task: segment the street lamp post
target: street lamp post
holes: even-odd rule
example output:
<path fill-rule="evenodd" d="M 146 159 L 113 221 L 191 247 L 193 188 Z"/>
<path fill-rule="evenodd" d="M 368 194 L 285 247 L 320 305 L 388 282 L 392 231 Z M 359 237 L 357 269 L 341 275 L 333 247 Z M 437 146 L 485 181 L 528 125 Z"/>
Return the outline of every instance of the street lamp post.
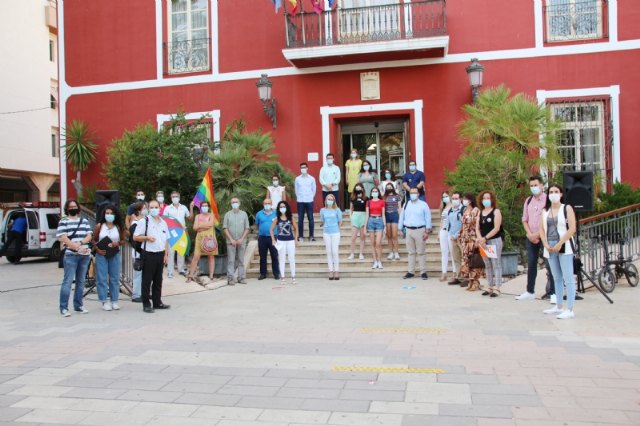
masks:
<path fill-rule="evenodd" d="M 483 82 L 483 78 L 484 66 L 478 62 L 478 58 L 472 58 L 471 63 L 466 69 L 469 79 L 470 87 L 471 85 L 473 103 L 475 104 L 479 95 L 479 90 L 482 86 Z"/>
<path fill-rule="evenodd" d="M 272 98 L 272 82 L 268 78 L 268 74 L 262 74 L 260 79 L 256 83 L 258 90 L 259 99 L 263 106 L 263 110 L 267 116 L 271 119 L 273 128 L 275 129 L 277 121 L 276 100 Z"/>

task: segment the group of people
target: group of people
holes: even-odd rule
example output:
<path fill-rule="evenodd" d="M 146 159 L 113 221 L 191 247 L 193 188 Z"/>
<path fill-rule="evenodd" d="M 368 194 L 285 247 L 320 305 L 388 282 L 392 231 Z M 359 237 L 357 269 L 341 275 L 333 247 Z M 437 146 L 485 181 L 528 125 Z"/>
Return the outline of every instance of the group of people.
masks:
<path fill-rule="evenodd" d="M 189 208 L 180 203 L 180 193 L 171 193 L 171 205 L 164 204 L 163 194 L 158 192 L 155 199 L 146 204 L 144 192 L 137 191 L 137 202 L 130 205 L 124 225 L 115 206 L 106 206 L 99 215 L 95 229 L 91 230 L 87 221 L 79 217 L 78 202 L 70 199 L 64 206 L 65 216 L 58 227 L 58 238 L 67 248 L 64 257 L 64 277 L 60 295 L 60 313 L 68 317 L 68 301 L 72 280 L 83 284 L 91 250 L 88 243 L 96 244 L 96 280 L 99 300 L 104 311 L 118 310 L 119 281 L 121 260 L 120 250 L 128 233 L 138 246 L 130 255 L 142 265 L 134 271 L 132 301 L 142 303 L 144 312 L 170 308 L 161 299 L 164 264 L 168 266 L 168 278 L 173 277 L 175 257 L 179 273 L 202 284 L 198 271 L 200 257 L 208 256 L 209 278 L 213 280 L 214 258 L 218 251 L 211 206 L 205 201 L 199 207 L 199 213 L 195 215 L 193 202 Z M 380 180 L 367 160 L 359 160 L 355 149 L 345 165 L 350 206 L 343 213 L 340 204 L 341 169 L 334 164 L 334 156 L 329 153 L 319 175 L 323 202 L 320 214 L 326 251 L 329 280 L 340 280 L 340 231 L 344 216 L 348 211 L 352 228 L 349 260 L 356 259 L 355 242 L 360 239 L 358 259 L 365 260 L 366 231 L 369 238 L 373 269 L 383 269 L 382 240 L 386 234 L 389 251 L 387 260 L 399 260 L 399 234 L 403 232 L 408 255 L 408 268 L 404 280 L 416 277 L 416 266 L 422 279 L 428 279 L 425 250 L 432 228 L 431 211 L 424 197 L 425 177 L 412 160 L 401 182 L 396 180 L 393 171 L 384 169 L 384 180 Z M 481 294 L 492 298 L 500 295 L 502 281 L 501 258 L 504 234 L 501 214 L 495 194 L 484 190 L 478 195 L 444 191 L 441 198 L 439 239 L 441 251 L 442 274 L 440 280 L 475 291 L 480 289 L 480 279 L 485 273 L 488 284 Z M 550 292 L 554 307 L 543 312 L 563 318 L 572 318 L 575 296 L 571 238 L 575 232 L 575 215 L 572 208 L 561 203 L 562 188 L 551 184 L 547 198 L 540 177 L 534 175 L 529 181 L 532 194 L 525 202 L 522 221 L 527 233 L 527 250 L 529 261 L 527 291 L 516 300 L 533 300 L 539 252 L 542 248 L 553 279 Z M 278 176 L 273 176 L 260 211 L 256 215 L 261 281 L 267 277 L 267 256 L 271 255 L 272 275 L 282 283 L 286 283 L 285 265 L 288 259 L 290 284 L 296 284 L 295 252 L 299 242 L 304 241 L 304 216 L 308 221 L 310 241 L 315 241 L 313 215 L 317 181 L 309 172 L 309 164 L 302 162 L 294 184 L 299 219 L 295 222 L 286 191 Z M 227 285 L 247 284 L 244 260 L 250 229 L 249 215 L 241 209 L 239 198 L 234 197 L 222 223 L 227 249 Z M 186 227 L 186 220 L 192 220 L 196 237 L 194 254 L 188 271 L 185 267 L 185 258 L 168 246 L 169 230 L 161 215 L 169 215 Z M 87 313 L 82 302 L 82 285 L 76 285 L 74 310 Z M 563 286 L 554 283 L 565 283 L 568 291 L 567 309 L 563 309 Z M 448 276 L 449 257 L 452 265 L 452 276 Z"/>

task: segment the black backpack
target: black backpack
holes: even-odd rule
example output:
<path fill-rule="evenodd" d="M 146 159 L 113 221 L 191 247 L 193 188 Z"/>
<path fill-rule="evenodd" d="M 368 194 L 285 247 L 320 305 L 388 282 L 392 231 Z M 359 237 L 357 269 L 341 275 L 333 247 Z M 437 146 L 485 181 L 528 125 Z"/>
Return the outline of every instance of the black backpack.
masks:
<path fill-rule="evenodd" d="M 137 222 L 135 222 L 130 226 L 129 231 L 129 236 L 128 241 L 129 243 L 137 253 L 142 253 L 142 242 L 134 241 L 133 237 L 135 231 L 137 227 Z M 147 217 L 144 224 L 148 224 L 148 218 Z"/>

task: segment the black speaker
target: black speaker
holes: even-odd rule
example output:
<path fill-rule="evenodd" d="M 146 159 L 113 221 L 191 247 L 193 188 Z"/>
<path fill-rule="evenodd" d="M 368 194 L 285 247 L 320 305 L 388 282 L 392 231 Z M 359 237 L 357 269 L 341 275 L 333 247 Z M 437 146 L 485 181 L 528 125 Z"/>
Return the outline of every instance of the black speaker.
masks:
<path fill-rule="evenodd" d="M 107 205 L 113 204 L 118 210 L 120 205 L 119 190 L 97 190 L 95 195 L 96 211 L 96 219 L 100 219 L 102 211 Z"/>
<path fill-rule="evenodd" d="M 594 210 L 593 177 L 593 171 L 573 171 L 571 172 L 564 172 L 563 176 L 564 198 L 566 204 L 570 204 L 578 212 L 588 212 Z"/>

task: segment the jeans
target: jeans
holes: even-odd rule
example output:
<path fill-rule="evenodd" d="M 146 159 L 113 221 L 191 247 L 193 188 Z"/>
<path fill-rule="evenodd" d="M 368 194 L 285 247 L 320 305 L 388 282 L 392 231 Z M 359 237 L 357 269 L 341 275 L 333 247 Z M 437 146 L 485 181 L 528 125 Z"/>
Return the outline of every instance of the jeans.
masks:
<path fill-rule="evenodd" d="M 527 279 L 527 292 L 531 294 L 535 294 L 535 286 L 538 270 L 538 260 L 539 254 L 543 247 L 541 240 L 536 245 L 527 239 L 526 242 L 526 246 L 528 262 Z M 551 295 L 555 294 L 554 285 L 554 279 L 550 269 L 548 260 L 544 258 L 545 267 L 548 273 L 550 284 L 550 289 L 548 294 Z"/>
<path fill-rule="evenodd" d="M 329 233 L 331 234 L 324 233 L 323 236 L 326 250 L 329 272 L 339 272 L 339 253 L 340 233 Z"/>
<path fill-rule="evenodd" d="M 487 245 L 493 246 L 497 254 L 497 258 L 493 258 L 483 257 L 488 284 L 490 288 L 497 287 L 498 289 L 501 287 L 502 283 L 501 254 L 503 246 L 503 242 L 502 238 L 494 238 L 487 241 Z"/>
<path fill-rule="evenodd" d="M 295 279 L 295 241 L 291 240 L 292 241 L 277 241 L 276 248 L 278 249 L 279 265 L 282 280 L 285 276 L 285 257 L 288 257 L 290 269 L 291 277 Z"/>
<path fill-rule="evenodd" d="M 549 265 L 553 275 L 557 300 L 557 305 L 563 305 L 564 291 L 563 281 L 567 288 L 567 307 L 569 310 L 573 310 L 576 293 L 576 284 L 574 276 L 573 263 L 574 254 L 549 253 Z M 548 241 L 549 246 L 553 247 L 559 241 Z"/>
<path fill-rule="evenodd" d="M 107 301 L 107 275 L 108 277 L 108 290 L 111 302 L 115 303 L 118 301 L 119 293 L 119 287 L 121 263 L 121 254 L 119 253 L 109 258 L 96 253 L 96 283 L 99 301 L 103 303 Z"/>
<path fill-rule="evenodd" d="M 297 203 L 298 217 L 298 224 L 299 238 L 304 238 L 304 217 L 305 211 L 309 222 L 309 237 L 312 238 L 314 237 L 314 229 L 313 206 L 313 202 L 303 203 L 299 202 Z"/>
<path fill-rule="evenodd" d="M 236 246 L 231 244 L 227 244 L 227 280 L 232 282 L 236 268 L 238 269 L 237 276 L 238 281 L 242 280 L 246 278 L 246 274 L 244 262 L 245 250 L 247 245 L 245 240 L 238 246 Z"/>
<path fill-rule="evenodd" d="M 60 298 L 59 307 L 61 312 L 68 309 L 68 305 L 71 289 L 72 280 L 76 281 L 73 301 L 74 309 L 77 310 L 83 306 L 83 298 L 84 284 L 90 259 L 90 255 L 81 255 L 66 251 L 64 258 L 64 276 L 60 291 Z"/>
<path fill-rule="evenodd" d="M 133 277 L 132 279 L 133 283 L 132 298 L 136 299 L 141 297 L 141 291 L 142 275 L 142 271 L 139 271 L 133 270 Z"/>
<path fill-rule="evenodd" d="M 260 276 L 266 276 L 267 272 L 267 253 L 269 253 L 271 257 L 271 261 L 274 278 L 279 278 L 280 274 L 278 255 L 277 248 L 273 245 L 272 240 L 270 236 L 258 236 L 258 246 L 260 261 Z"/>
<path fill-rule="evenodd" d="M 340 200 L 339 195 L 339 191 L 324 191 L 323 189 L 322 193 L 323 197 L 323 205 L 325 205 L 325 200 L 328 195 L 332 194 L 334 197 L 336 205 L 339 209 L 341 203 L 339 202 Z"/>

